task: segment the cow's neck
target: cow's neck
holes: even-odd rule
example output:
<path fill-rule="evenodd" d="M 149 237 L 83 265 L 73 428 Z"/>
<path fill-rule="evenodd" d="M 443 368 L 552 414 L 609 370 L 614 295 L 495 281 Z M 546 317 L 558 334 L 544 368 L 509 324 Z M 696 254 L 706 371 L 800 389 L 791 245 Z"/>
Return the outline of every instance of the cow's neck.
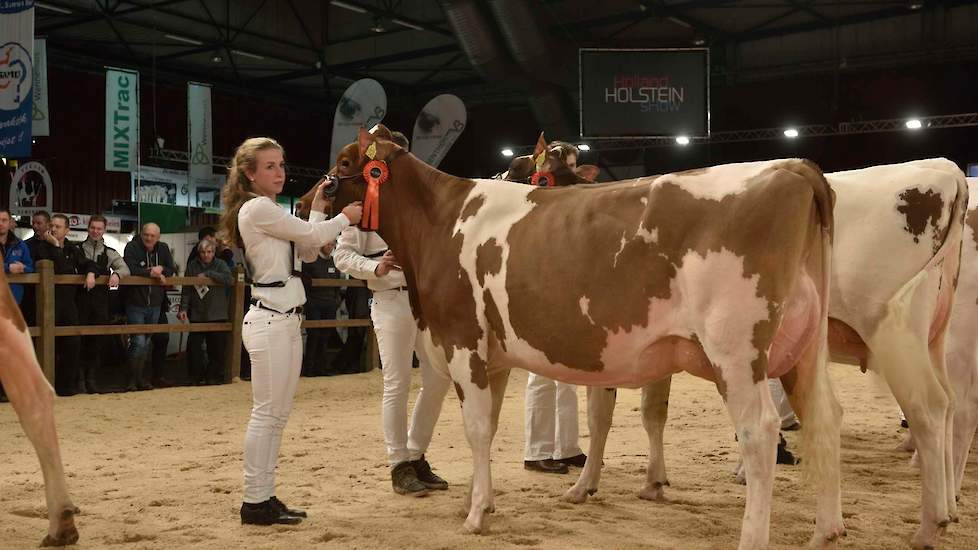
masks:
<path fill-rule="evenodd" d="M 417 289 L 424 286 L 424 273 L 433 267 L 424 265 L 424 250 L 429 247 L 445 247 L 452 239 L 454 228 L 466 199 L 475 184 L 472 180 L 461 178 L 444 173 L 408 154 L 403 154 L 389 162 L 390 178 L 381 188 L 380 211 L 380 226 L 378 233 L 395 255 L 403 268 L 408 284 L 412 291 L 412 305 L 416 318 L 421 315 L 416 301 Z"/>

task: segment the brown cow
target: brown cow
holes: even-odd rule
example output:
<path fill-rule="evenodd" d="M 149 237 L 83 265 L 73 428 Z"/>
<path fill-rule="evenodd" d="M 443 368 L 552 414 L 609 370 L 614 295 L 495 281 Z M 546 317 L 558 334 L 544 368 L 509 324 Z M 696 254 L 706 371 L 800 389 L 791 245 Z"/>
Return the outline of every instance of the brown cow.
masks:
<path fill-rule="evenodd" d="M 0 358 L 0 379 L 25 432 L 33 445 L 40 461 L 44 480 L 49 523 L 48 532 L 40 546 L 63 546 L 76 543 L 79 536 L 74 523 L 74 516 L 79 511 L 71 502 L 68 492 L 61 459 L 53 412 L 54 392 L 44 375 L 37 361 L 26 324 L 11 293 L 4 273 L 0 269 Z"/>
<path fill-rule="evenodd" d="M 391 142 L 361 130 L 357 146 L 362 165 L 369 156 L 383 166 L 365 165 L 368 174 L 389 175 L 385 182 L 376 184 L 379 231 L 405 272 L 414 313 L 433 367 L 454 379 L 462 404 L 467 437 L 473 449 L 474 469 L 465 528 L 475 533 L 485 532 L 493 505 L 489 455 L 509 368 L 516 367 L 573 384 L 637 387 L 682 370 L 715 382 L 724 397 L 739 438 L 750 479 L 739 547 L 767 547 L 778 420 L 765 378 L 794 370 L 797 380 L 790 395 L 804 422 L 809 461 L 818 480 L 818 508 L 813 544 L 824 548 L 843 534 L 838 462 L 840 411 L 825 370 L 832 217 L 831 192 L 816 165 L 797 159 L 756 162 L 610 184 L 544 188 L 495 181 L 457 178 L 431 168 Z M 341 181 L 335 207 L 372 195 L 363 177 Z"/>

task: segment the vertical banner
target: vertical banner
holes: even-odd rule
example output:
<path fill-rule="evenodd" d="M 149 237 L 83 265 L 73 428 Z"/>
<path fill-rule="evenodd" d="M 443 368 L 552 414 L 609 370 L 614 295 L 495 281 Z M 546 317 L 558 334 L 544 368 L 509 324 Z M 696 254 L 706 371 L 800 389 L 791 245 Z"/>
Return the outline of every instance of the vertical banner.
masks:
<path fill-rule="evenodd" d="M 188 176 L 189 190 L 185 194 L 187 198 L 187 206 L 197 206 L 197 190 L 210 188 L 213 182 L 212 151 L 212 126 L 211 89 L 209 85 L 189 81 L 187 90 L 188 106 L 188 155 L 189 163 Z"/>
<path fill-rule="evenodd" d="M 387 103 L 387 97 L 382 85 L 375 80 L 367 78 L 359 80 L 350 85 L 339 100 L 335 113 L 331 143 L 330 156 L 326 165 L 331 166 L 335 163 L 336 158 L 342 148 L 356 140 L 359 127 L 371 128 L 382 120 L 386 113 Z"/>
<path fill-rule="evenodd" d="M 0 0 L 0 156 L 21 158 L 30 156 L 32 141 L 31 127 L 33 74 L 32 65 L 32 58 L 34 26 L 34 0 Z"/>
<path fill-rule="evenodd" d="M 443 94 L 435 97 L 428 102 L 419 114 L 415 123 L 411 143 L 411 153 L 421 160 L 434 167 L 438 166 L 466 126 L 467 114 L 464 104 L 461 99 L 454 95 L 448 94 Z"/>
<path fill-rule="evenodd" d="M 47 68 L 46 45 L 46 39 L 34 39 L 33 72 L 34 85 L 33 94 L 33 101 L 32 132 L 33 136 L 50 136 L 48 97 Z"/>
<path fill-rule="evenodd" d="M 139 72 L 113 68 L 108 68 L 106 72 L 105 147 L 105 171 L 133 172 L 137 170 L 138 162 L 139 132 Z"/>

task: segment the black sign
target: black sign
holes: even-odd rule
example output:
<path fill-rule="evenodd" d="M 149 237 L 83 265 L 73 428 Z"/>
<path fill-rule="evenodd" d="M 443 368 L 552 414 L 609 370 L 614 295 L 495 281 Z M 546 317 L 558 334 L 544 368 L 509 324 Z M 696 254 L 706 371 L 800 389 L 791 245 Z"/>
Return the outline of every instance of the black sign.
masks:
<path fill-rule="evenodd" d="M 709 66 L 707 49 L 635 50 L 581 49 L 579 53 L 581 124 L 581 136 L 587 138 L 646 137 L 669 136 L 709 136 Z"/>

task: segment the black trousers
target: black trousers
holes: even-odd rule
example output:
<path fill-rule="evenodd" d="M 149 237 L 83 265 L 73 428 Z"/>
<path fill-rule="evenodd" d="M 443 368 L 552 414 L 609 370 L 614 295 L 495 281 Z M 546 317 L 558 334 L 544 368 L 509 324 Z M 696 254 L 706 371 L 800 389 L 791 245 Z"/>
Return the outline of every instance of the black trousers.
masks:
<path fill-rule="evenodd" d="M 80 289 L 77 298 L 79 325 L 104 325 L 109 324 L 108 291 L 107 287 L 97 286 L 90 290 Z M 97 381 L 98 373 L 101 369 L 102 354 L 111 336 L 99 335 L 81 337 L 85 352 L 81 358 L 82 374 L 88 382 Z"/>
<path fill-rule="evenodd" d="M 78 391 L 79 377 L 80 337 L 76 336 L 62 336 L 55 339 L 55 390 L 58 395 L 74 395 Z M 79 317 L 77 307 L 74 301 L 74 296 L 56 296 L 55 307 L 55 326 L 79 326 Z"/>
<path fill-rule="evenodd" d="M 307 329 L 305 351 L 303 357 L 302 376 L 319 376 L 332 374 L 336 372 L 332 364 L 332 359 L 327 353 L 331 343 L 335 345 L 341 341 L 335 328 L 321 328 L 317 329 Z M 336 318 L 336 312 L 338 308 L 338 304 L 334 302 L 307 301 L 305 308 L 306 320 L 331 320 Z"/>
<path fill-rule="evenodd" d="M 215 384 L 224 382 L 226 334 L 221 332 L 191 332 L 188 336 L 187 347 L 188 367 L 191 383 L 202 383 Z M 203 347 L 206 342 L 206 355 Z"/>

